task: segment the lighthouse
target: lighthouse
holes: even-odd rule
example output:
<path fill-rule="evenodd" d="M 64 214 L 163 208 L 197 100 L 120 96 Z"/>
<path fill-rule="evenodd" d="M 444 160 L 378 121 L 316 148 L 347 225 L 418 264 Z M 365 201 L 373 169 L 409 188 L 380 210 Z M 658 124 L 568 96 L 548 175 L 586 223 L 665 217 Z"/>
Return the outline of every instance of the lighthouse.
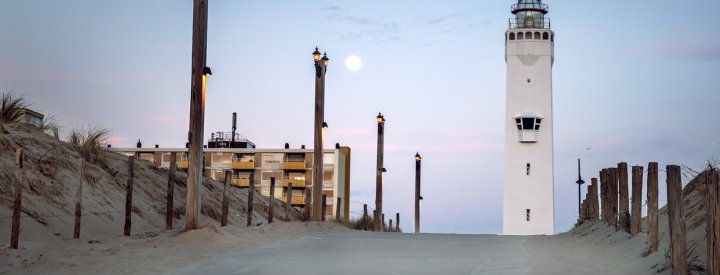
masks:
<path fill-rule="evenodd" d="M 550 27 L 550 20 L 546 17 L 549 7 L 540 0 L 519 0 L 510 7 L 513 16 L 509 21 L 509 26 L 505 34 L 507 77 L 505 128 L 504 191 L 503 204 L 503 235 L 536 235 L 545 234 L 549 235 L 554 234 L 553 171 L 552 69 L 554 58 L 554 34 Z"/>

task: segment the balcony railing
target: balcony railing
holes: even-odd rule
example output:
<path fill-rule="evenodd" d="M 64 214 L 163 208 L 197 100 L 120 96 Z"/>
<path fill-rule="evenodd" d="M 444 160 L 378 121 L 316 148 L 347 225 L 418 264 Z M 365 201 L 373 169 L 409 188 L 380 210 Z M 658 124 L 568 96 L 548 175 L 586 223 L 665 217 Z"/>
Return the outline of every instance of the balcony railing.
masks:
<path fill-rule="evenodd" d="M 250 161 L 242 161 L 234 159 L 233 158 L 232 165 L 232 169 L 236 169 L 251 170 L 255 169 L 255 163 Z"/>
<path fill-rule="evenodd" d="M 509 28 L 512 29 L 550 29 L 551 25 L 550 24 L 550 18 L 534 19 L 525 19 L 509 18 Z"/>
<path fill-rule="evenodd" d="M 250 179 L 248 178 L 234 178 L 232 179 L 231 180 L 231 184 L 235 186 L 242 187 L 249 187 L 250 185 Z"/>
<path fill-rule="evenodd" d="M 283 162 L 283 169 L 288 170 L 304 170 L 306 169 L 306 165 L 304 161 L 287 161 Z"/>
<path fill-rule="evenodd" d="M 306 181 L 303 179 L 291 179 L 287 178 L 289 179 L 282 179 L 282 187 L 287 187 L 289 183 L 292 183 L 293 188 L 305 187 L 306 185 Z"/>
<path fill-rule="evenodd" d="M 514 14 L 518 12 L 525 11 L 537 11 L 541 12 L 545 14 L 548 12 L 548 6 L 547 4 L 539 3 L 521 3 L 517 4 L 513 4 L 511 7 L 511 12 Z"/>

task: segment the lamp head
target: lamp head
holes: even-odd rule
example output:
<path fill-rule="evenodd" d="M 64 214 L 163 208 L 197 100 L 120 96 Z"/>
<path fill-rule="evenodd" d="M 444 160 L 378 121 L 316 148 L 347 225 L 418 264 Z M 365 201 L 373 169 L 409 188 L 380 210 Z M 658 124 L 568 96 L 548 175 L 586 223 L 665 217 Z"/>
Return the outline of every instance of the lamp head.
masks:
<path fill-rule="evenodd" d="M 316 47 L 315 51 L 312 53 L 314 61 L 316 62 L 320 61 L 321 57 L 321 53 L 319 51 L 318 47 Z"/>
<path fill-rule="evenodd" d="M 383 115 L 380 112 L 377 117 L 377 122 L 380 124 L 384 123 L 387 120 L 385 120 Z"/>
<path fill-rule="evenodd" d="M 328 124 L 325 122 L 323 122 L 322 127 L 325 128 L 329 128 Z"/>
<path fill-rule="evenodd" d="M 422 160 L 421 155 L 420 157 L 419 152 L 416 152 L 415 158 L 417 162 L 418 161 Z"/>
<path fill-rule="evenodd" d="M 382 168 L 381 172 L 384 173 L 388 172 L 387 171 L 386 168 Z"/>
<path fill-rule="evenodd" d="M 203 75 L 207 76 L 212 75 L 212 71 L 211 71 L 210 67 L 204 67 L 203 71 Z"/>
<path fill-rule="evenodd" d="M 328 58 L 326 53 L 324 53 L 322 58 L 321 59 L 322 62 L 324 66 L 327 66 L 329 62 L 329 58 Z"/>

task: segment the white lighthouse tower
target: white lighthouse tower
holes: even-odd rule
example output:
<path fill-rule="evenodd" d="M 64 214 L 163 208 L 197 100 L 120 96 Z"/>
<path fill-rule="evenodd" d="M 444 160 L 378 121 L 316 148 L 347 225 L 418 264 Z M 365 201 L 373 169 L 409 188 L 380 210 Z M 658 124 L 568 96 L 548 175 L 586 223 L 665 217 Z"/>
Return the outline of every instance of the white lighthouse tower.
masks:
<path fill-rule="evenodd" d="M 539 0 L 519 0 L 511 8 L 514 17 L 509 20 L 509 27 L 505 34 L 507 74 L 504 180 L 503 235 L 533 235 L 554 233 L 553 172 L 552 66 L 554 59 L 554 34 L 550 27 L 550 20 L 545 17 L 549 8 Z"/>

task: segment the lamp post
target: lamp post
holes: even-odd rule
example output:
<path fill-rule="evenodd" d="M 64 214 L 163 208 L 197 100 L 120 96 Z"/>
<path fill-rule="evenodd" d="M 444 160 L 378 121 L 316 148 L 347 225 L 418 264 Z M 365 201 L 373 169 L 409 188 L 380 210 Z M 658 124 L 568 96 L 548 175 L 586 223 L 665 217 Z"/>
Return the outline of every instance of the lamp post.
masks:
<path fill-rule="evenodd" d="M 578 205 L 579 217 L 582 213 L 581 207 L 582 209 L 581 202 L 581 187 L 585 182 L 582 180 L 580 170 L 580 159 L 578 159 L 578 179 L 576 182 L 578 185 Z"/>
<path fill-rule="evenodd" d="M 418 152 L 415 156 L 415 170 L 416 174 L 415 179 L 415 234 L 419 234 L 420 230 L 420 201 L 423 198 L 420 196 L 421 180 L 421 161 L 422 159 Z"/>
<path fill-rule="evenodd" d="M 382 222 L 380 215 L 382 213 L 382 191 L 383 169 L 384 139 L 384 124 L 386 120 L 380 112 L 377 117 L 378 128 L 377 143 L 377 155 L 376 178 L 376 206 L 375 208 L 378 214 L 374 215 L 374 230 L 379 232 L 382 228 Z"/>
<path fill-rule="evenodd" d="M 315 113 L 314 128 L 314 151 L 313 166 L 312 211 L 312 220 L 316 221 L 320 221 L 322 217 L 322 203 L 320 199 L 322 195 L 323 165 L 323 155 L 324 131 L 323 126 L 327 124 L 324 123 L 324 110 L 325 76 L 329 59 L 325 53 L 322 57 L 317 47 L 312 54 L 315 68 L 315 100 L 314 109 Z"/>
<path fill-rule="evenodd" d="M 187 190 L 186 203 L 186 230 L 193 230 L 198 228 L 198 219 L 200 212 L 201 198 L 202 167 L 204 120 L 204 105 L 206 90 L 206 77 L 211 74 L 210 69 L 206 67 L 207 45 L 207 26 L 208 0 L 194 0 L 193 11 L 192 59 L 191 70 L 191 90 L 190 111 L 188 141 L 189 142 Z"/>

